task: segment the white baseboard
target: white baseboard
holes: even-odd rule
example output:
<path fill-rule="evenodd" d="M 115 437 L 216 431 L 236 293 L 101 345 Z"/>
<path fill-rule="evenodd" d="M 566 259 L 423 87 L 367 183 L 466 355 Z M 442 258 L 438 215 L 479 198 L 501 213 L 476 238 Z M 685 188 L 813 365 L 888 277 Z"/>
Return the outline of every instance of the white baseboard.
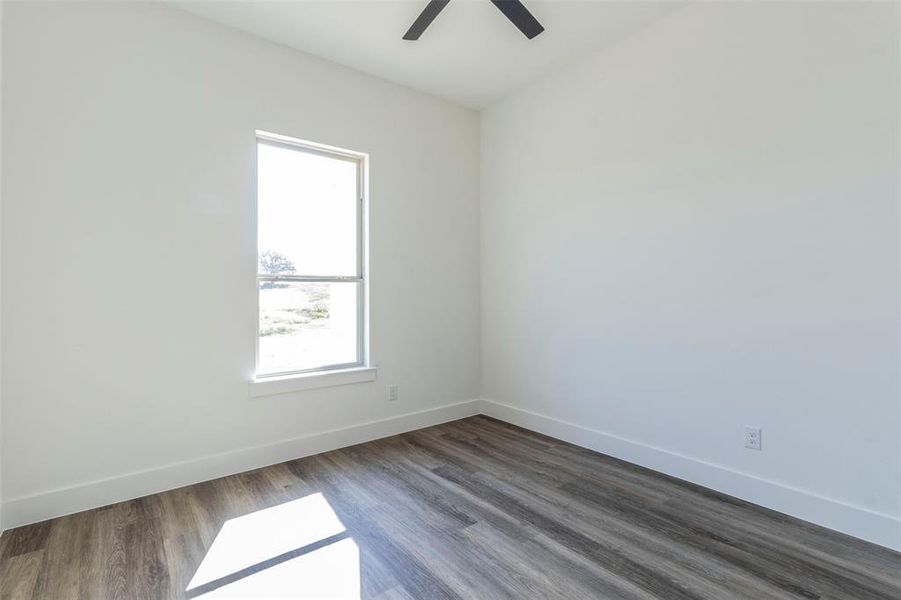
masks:
<path fill-rule="evenodd" d="M 7 529 L 135 498 L 332 450 L 479 414 L 480 400 L 471 400 L 333 430 L 326 431 L 256 447 L 237 450 L 73 486 L 22 497 L 8 499 L 3 502 L 2 529 Z"/>
<path fill-rule="evenodd" d="M 40 521 L 213 479 L 475 415 L 480 413 L 694 483 L 846 534 L 901 551 L 901 519 L 873 511 L 673 452 L 487 399 L 452 404 L 250 448 L 242 449 L 78 485 L 5 500 L 2 506 L 2 530 Z"/>
<path fill-rule="evenodd" d="M 481 410 L 482 414 L 583 447 L 682 479 L 812 523 L 896 550 L 901 552 L 901 519 L 842 502 L 697 459 L 589 428 L 483 398 Z"/>

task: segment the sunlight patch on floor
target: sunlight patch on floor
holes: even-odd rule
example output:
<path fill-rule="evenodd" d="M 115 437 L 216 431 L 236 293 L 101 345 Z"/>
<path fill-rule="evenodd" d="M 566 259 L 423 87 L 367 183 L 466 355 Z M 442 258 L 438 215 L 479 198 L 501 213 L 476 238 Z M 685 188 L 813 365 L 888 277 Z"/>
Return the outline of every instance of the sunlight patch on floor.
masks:
<path fill-rule="evenodd" d="M 323 495 L 318 493 L 229 520 L 221 528 L 187 588 L 188 596 L 196 598 L 349 598 L 358 599 L 360 594 L 360 576 L 359 549 Z"/>
<path fill-rule="evenodd" d="M 360 600 L 360 579 L 359 550 L 353 539 L 346 538 L 309 553 L 268 568 L 196 597 L 204 600 L 226 598 L 303 598 Z"/>

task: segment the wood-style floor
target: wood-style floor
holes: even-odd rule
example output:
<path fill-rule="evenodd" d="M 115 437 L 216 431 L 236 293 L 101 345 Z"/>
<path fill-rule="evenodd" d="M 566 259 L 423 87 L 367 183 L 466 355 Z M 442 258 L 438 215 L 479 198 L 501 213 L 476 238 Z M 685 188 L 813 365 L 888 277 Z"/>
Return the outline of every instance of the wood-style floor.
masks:
<path fill-rule="evenodd" d="M 12 530 L 0 539 L 0 595 L 4 599 L 130 599 L 247 597 L 341 597 L 395 599 L 497 598 L 730 599 L 820 598 L 864 600 L 901 598 L 901 555 L 641 468 L 484 417 L 475 417 Z"/>

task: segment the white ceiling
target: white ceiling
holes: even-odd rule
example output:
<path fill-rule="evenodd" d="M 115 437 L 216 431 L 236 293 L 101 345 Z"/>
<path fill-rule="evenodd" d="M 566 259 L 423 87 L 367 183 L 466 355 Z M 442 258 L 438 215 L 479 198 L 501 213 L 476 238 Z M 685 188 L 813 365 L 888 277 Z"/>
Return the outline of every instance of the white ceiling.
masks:
<path fill-rule="evenodd" d="M 480 108 L 581 55 L 615 41 L 684 4 L 676 1 L 524 0 L 525 5 L 547 29 L 532 41 L 525 38 L 489 0 L 451 0 L 418 41 L 404 41 L 402 37 L 428 0 L 167 0 L 171 5 L 294 48 L 474 108 Z"/>

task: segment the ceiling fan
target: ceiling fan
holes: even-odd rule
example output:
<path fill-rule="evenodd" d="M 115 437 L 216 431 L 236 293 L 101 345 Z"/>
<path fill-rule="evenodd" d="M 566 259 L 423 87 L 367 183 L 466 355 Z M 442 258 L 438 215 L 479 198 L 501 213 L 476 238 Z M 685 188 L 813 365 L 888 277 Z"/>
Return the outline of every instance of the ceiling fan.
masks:
<path fill-rule="evenodd" d="M 543 32 L 544 28 L 519 0 L 490 0 L 529 40 Z M 417 40 L 450 0 L 430 0 L 424 9 L 403 37 L 404 40 Z"/>

